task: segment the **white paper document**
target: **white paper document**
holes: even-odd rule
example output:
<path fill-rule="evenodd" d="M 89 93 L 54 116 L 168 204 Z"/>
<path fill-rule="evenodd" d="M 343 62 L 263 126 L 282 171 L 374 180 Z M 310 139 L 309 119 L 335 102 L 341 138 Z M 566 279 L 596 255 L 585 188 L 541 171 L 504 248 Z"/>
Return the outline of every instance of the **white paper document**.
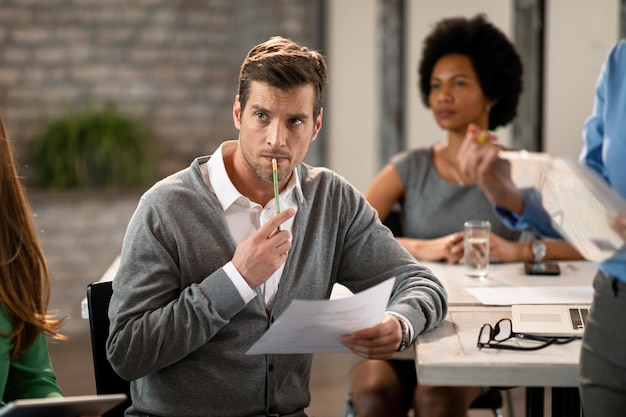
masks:
<path fill-rule="evenodd" d="M 593 290 L 591 286 L 573 286 L 569 287 L 559 286 L 551 286 L 532 287 L 517 286 L 513 287 L 467 287 L 466 290 L 476 297 L 482 304 L 487 305 L 539 304 L 591 304 L 593 296 Z"/>
<path fill-rule="evenodd" d="M 569 241 L 587 260 L 602 261 L 612 256 L 624 246 L 624 240 L 610 227 L 617 213 L 626 213 L 626 202 L 596 173 L 573 159 L 552 157 L 546 153 L 521 152 L 501 152 L 502 156 L 511 161 L 513 179 L 518 187 L 535 187 L 541 192 L 543 206 L 551 218 L 553 225 L 565 239 Z"/>
<path fill-rule="evenodd" d="M 359 330 L 371 327 L 381 322 L 396 278 L 390 278 L 384 282 L 354 295 L 338 299 L 324 300 L 294 300 L 266 332 L 245 354 L 251 355 L 256 354 L 292 354 L 322 352 L 350 352 L 347 348 L 340 343 L 341 336 Z"/>

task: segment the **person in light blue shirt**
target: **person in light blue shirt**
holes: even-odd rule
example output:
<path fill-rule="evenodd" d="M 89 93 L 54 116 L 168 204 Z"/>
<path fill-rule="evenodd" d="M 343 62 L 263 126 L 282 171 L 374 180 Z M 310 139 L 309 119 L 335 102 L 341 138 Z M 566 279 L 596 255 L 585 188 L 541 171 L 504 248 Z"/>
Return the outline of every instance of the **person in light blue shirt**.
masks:
<path fill-rule="evenodd" d="M 610 258 L 599 263 L 598 272 L 594 280 L 594 299 L 582 343 L 579 380 L 582 403 L 585 416 L 617 417 L 626 415 L 626 247 L 623 247 Z M 583 133 L 584 144 L 579 161 L 597 172 L 618 193 L 626 199 L 626 40 L 621 40 L 613 47 L 604 63 L 597 83 L 593 111 L 584 126 Z M 543 210 L 539 191 L 531 189 L 518 189 L 511 180 L 509 163 L 499 156 L 500 148 L 493 143 L 495 136 L 491 135 L 487 144 L 479 140 L 480 128 L 469 129 L 460 151 L 459 166 L 468 177 L 474 178 L 484 191 L 504 221 L 515 230 L 532 229 L 544 235 L 558 237 L 558 232 L 552 227 L 548 214 Z M 626 242 L 626 212 L 617 216 L 612 226 Z"/>

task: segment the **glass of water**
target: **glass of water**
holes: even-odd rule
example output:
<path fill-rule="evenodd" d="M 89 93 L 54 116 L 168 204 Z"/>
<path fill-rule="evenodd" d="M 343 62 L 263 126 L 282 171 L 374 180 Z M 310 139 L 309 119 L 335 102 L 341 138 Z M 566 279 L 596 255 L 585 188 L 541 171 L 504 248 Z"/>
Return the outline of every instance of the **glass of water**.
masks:
<path fill-rule="evenodd" d="M 465 275 L 472 277 L 483 277 L 487 276 L 489 265 L 490 231 L 491 227 L 489 221 L 481 220 L 471 220 L 464 223 L 464 255 Z"/>

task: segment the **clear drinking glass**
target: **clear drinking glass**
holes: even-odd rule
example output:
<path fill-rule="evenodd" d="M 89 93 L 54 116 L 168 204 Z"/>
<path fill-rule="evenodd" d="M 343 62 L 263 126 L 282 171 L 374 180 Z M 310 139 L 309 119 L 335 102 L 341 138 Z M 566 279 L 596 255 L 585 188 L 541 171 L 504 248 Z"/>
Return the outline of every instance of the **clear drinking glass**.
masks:
<path fill-rule="evenodd" d="M 481 220 L 471 220 L 464 223 L 464 255 L 465 275 L 472 277 L 483 277 L 487 276 L 489 267 L 490 231 L 491 227 L 489 221 Z"/>

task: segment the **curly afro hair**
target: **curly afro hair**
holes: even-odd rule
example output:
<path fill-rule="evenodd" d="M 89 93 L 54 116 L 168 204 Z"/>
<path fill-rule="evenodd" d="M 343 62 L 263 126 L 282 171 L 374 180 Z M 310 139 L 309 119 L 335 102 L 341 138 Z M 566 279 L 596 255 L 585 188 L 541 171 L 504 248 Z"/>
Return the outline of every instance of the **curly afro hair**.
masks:
<path fill-rule="evenodd" d="M 478 15 L 470 19 L 462 17 L 445 18 L 436 24 L 434 30 L 424 39 L 422 56 L 418 69 L 419 85 L 422 101 L 429 108 L 430 80 L 433 68 L 441 57 L 452 54 L 461 54 L 469 58 L 476 73 L 484 94 L 495 103 L 490 112 L 489 123 L 489 130 L 508 124 L 517 115 L 517 105 L 522 89 L 522 65 L 521 60 L 514 46 L 505 34 L 488 21 L 484 15 Z"/>

